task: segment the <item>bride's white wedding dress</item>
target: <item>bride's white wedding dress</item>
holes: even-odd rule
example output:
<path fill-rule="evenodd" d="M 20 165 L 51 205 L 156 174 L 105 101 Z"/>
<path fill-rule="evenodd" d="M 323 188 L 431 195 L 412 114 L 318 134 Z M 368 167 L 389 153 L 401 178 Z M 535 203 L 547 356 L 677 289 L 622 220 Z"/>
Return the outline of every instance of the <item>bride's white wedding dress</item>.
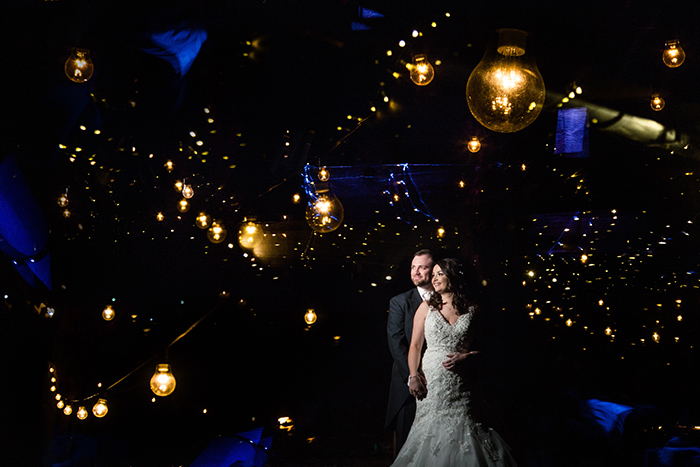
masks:
<path fill-rule="evenodd" d="M 447 354 L 466 348 L 469 338 L 469 330 L 474 310 L 460 316 L 452 326 L 439 311 L 431 307 L 425 321 L 425 335 L 427 349 L 422 359 L 422 368 L 427 380 L 427 396 L 417 403 L 416 415 L 408 437 L 392 467 L 412 466 L 417 467 L 509 467 L 517 465 L 503 439 L 492 429 L 475 422 L 470 413 L 470 393 L 465 387 L 462 376 L 444 369 L 441 363 L 447 359 Z"/>

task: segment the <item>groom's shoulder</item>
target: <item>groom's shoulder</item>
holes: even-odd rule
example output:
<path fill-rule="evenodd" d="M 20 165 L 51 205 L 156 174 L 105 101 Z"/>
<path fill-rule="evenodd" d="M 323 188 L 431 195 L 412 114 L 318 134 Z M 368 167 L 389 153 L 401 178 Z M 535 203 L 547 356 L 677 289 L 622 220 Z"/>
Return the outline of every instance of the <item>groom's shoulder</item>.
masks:
<path fill-rule="evenodd" d="M 416 291 L 415 287 L 410 289 L 402 293 L 396 295 L 390 300 L 395 301 L 404 301 L 408 300 L 411 296 Z"/>

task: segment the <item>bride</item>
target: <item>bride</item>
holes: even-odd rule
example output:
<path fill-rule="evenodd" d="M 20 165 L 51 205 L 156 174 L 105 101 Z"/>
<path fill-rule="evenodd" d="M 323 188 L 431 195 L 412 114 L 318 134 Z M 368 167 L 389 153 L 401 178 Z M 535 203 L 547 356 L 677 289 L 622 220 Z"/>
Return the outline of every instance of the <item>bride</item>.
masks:
<path fill-rule="evenodd" d="M 477 308 L 468 302 L 465 292 L 465 282 L 459 264 L 455 259 L 447 258 L 437 262 L 433 269 L 432 281 L 435 292 L 429 300 L 422 303 L 416 312 L 408 358 L 410 374 L 408 382 L 410 392 L 418 399 L 416 416 L 407 439 L 391 467 L 415 466 L 446 467 L 458 466 L 473 467 L 510 467 L 516 465 L 507 445 L 494 430 L 475 421 L 471 414 L 470 392 L 463 377 L 459 372 L 460 364 L 479 353 L 468 349 L 474 333 L 469 328 Z M 427 349 L 421 360 L 421 350 L 425 340 Z"/>

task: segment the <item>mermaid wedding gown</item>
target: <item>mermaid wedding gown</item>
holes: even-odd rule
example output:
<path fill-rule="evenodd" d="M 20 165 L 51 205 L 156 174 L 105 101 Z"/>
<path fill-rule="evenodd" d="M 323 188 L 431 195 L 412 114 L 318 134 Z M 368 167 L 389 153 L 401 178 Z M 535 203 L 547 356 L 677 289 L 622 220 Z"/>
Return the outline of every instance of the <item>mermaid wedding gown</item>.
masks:
<path fill-rule="evenodd" d="M 465 388 L 462 376 L 444 369 L 442 364 L 447 354 L 466 348 L 469 337 L 469 329 L 474 310 L 460 316 L 454 325 L 450 325 L 438 309 L 430 308 L 425 321 L 425 334 L 427 349 L 422 360 L 422 368 L 427 380 L 427 396 L 417 403 L 416 416 L 406 441 L 391 467 L 509 467 L 517 465 L 502 438 L 492 429 L 475 422 L 470 413 L 470 392 Z"/>

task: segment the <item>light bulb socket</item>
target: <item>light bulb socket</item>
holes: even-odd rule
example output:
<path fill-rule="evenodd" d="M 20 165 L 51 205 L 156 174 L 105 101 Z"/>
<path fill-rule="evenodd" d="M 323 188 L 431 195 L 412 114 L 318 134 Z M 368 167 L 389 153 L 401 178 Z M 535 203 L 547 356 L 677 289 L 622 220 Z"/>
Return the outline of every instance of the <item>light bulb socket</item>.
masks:
<path fill-rule="evenodd" d="M 528 33 L 525 30 L 503 28 L 496 30 L 498 36 L 497 45 L 497 50 L 499 54 L 507 56 L 521 56 L 525 54 Z"/>

